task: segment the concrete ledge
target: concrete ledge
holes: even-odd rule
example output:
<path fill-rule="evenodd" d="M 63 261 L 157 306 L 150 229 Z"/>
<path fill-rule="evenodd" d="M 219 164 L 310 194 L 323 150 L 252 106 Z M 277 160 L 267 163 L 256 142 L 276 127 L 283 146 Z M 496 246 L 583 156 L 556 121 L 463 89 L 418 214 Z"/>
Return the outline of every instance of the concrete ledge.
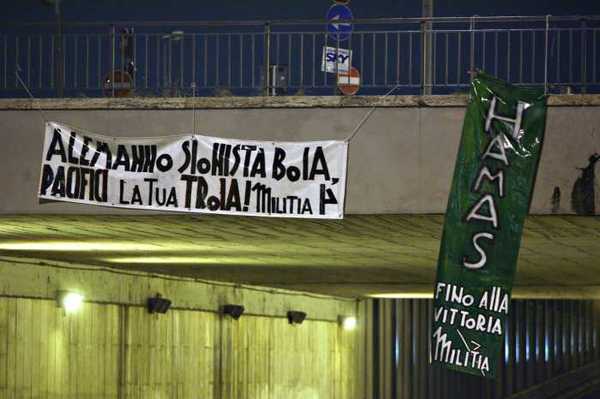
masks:
<path fill-rule="evenodd" d="M 0 110 L 134 110 L 201 109 L 250 109 L 273 108 L 362 108 L 375 106 L 387 108 L 444 107 L 463 107 L 467 104 L 468 96 L 464 95 L 398 96 L 355 96 L 351 97 L 337 96 L 292 96 L 270 97 L 263 96 L 249 97 L 201 97 L 193 98 L 189 97 L 173 98 L 148 97 L 116 98 L 74 98 L 52 99 L 0 99 Z M 600 95 L 591 94 L 587 95 L 550 95 L 548 102 L 550 106 L 600 106 Z"/>
<path fill-rule="evenodd" d="M 576 95 L 550 95 L 548 98 L 548 105 L 553 106 L 600 106 L 600 94 L 578 94 Z"/>
<path fill-rule="evenodd" d="M 463 107 L 467 101 L 467 95 L 451 95 L 449 96 L 391 96 L 384 98 L 380 96 L 356 96 L 352 97 L 336 96 L 282 96 L 274 97 L 266 96 L 244 97 L 200 97 L 162 98 L 158 97 L 148 98 L 141 97 L 123 98 L 75 98 L 53 99 L 0 99 L 0 110 L 27 110 L 36 109 L 59 110 L 122 109 L 248 109 L 273 108 L 332 108 L 355 107 L 370 107 L 376 105 L 382 107 L 401 107 L 438 106 Z"/>
<path fill-rule="evenodd" d="M 228 303 L 241 304 L 245 307 L 245 314 L 276 317 L 286 317 L 287 310 L 298 310 L 306 312 L 308 319 L 337 322 L 339 315 L 357 315 L 357 300 L 271 288 L 208 281 L 204 280 L 95 267 L 59 262 L 42 262 L 20 258 L 0 257 L 0 297 L 20 297 L 42 299 L 55 299 L 58 290 L 71 290 L 84 294 L 86 302 L 145 306 L 147 298 L 159 293 L 173 301 L 172 308 L 214 312 L 218 312 L 221 306 Z"/>

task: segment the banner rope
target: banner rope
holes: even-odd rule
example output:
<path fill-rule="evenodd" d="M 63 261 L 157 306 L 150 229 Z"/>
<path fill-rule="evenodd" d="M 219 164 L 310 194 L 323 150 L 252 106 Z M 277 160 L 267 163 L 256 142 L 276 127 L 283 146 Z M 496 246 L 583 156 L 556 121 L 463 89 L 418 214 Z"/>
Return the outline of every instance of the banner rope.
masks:
<path fill-rule="evenodd" d="M 367 111 L 363 117 L 356 126 L 352 132 L 344 141 L 349 142 L 358 134 L 360 130 L 364 125 L 370 118 L 374 112 L 380 105 L 375 104 L 369 111 Z M 33 102 L 38 100 L 31 92 L 29 88 L 26 84 L 21 77 L 19 73 L 20 69 L 17 65 L 15 72 L 16 78 Z M 44 122 L 48 122 L 50 120 L 47 116 L 43 111 L 40 105 L 36 103 L 37 107 L 37 110 L 40 114 Z M 379 100 L 383 100 L 394 92 L 401 84 L 397 84 L 390 90 L 384 95 L 380 96 Z M 195 101 L 193 103 L 193 133 L 196 134 L 196 118 Z M 195 94 L 193 99 L 195 100 Z"/>
<path fill-rule="evenodd" d="M 352 132 L 344 141 L 349 142 L 355 137 L 366 122 L 367 122 L 374 112 L 380 105 L 375 104 L 369 111 L 367 111 L 361 120 L 356 126 Z M 400 87 L 400 84 L 396 84 L 395 86 L 384 95 L 380 96 L 379 101 L 384 99 L 393 93 L 396 89 Z"/>
<path fill-rule="evenodd" d="M 31 99 L 34 104 L 37 99 L 31 92 L 26 84 L 22 79 L 19 72 L 20 72 L 20 67 L 17 65 L 15 72 L 16 78 L 19 83 L 20 83 Z M 41 116 L 44 122 L 45 123 L 49 121 L 49 120 L 39 104 L 37 104 L 37 109 Z"/>

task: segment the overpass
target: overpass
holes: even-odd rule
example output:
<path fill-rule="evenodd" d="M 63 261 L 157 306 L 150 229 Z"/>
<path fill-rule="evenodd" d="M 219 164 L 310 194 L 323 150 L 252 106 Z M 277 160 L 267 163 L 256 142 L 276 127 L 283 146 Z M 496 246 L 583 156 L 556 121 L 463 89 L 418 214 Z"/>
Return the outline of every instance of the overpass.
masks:
<path fill-rule="evenodd" d="M 0 336 L 5 344 L 0 352 L 0 391 L 6 397 L 45 395 L 116 397 L 146 397 L 155 391 L 166 397 L 191 397 L 193 391 L 212 397 L 294 397 L 369 398 L 506 397 L 553 384 L 566 373 L 579 373 L 584 381 L 593 381 L 586 372 L 600 357 L 599 335 L 600 263 L 600 199 L 592 156 L 600 151 L 600 98 L 595 95 L 550 96 L 545 144 L 517 268 L 512 315 L 509 319 L 500 378 L 495 382 L 429 370 L 427 349 L 432 287 L 443 218 L 467 97 L 449 96 L 331 97 L 108 98 L 88 99 L 0 100 L 1 173 L 0 220 Z M 381 106 L 349 145 L 346 217 L 338 221 L 301 220 L 160 214 L 60 203 L 38 203 L 37 198 L 44 118 L 118 137 L 156 136 L 192 132 L 196 119 L 199 133 L 223 137 L 290 141 L 346 138 L 368 108 L 375 104 Z M 67 289 L 86 293 L 86 309 L 80 317 L 65 316 L 54 305 L 56 292 Z M 163 316 L 144 316 L 144 301 L 158 292 L 173 301 L 173 309 Z M 223 317 L 220 308 L 227 303 L 244 304 L 247 313 L 237 322 Z M 306 325 L 292 329 L 282 320 L 289 309 L 307 312 Z M 342 315 L 358 316 L 359 329 L 347 332 L 337 325 Z M 31 348 L 23 368 L 10 368 L 19 355 L 13 348 Z M 594 200 L 581 203 L 582 194 Z M 592 384 L 581 396 L 598 387 Z M 89 369 L 91 359 L 99 360 Z"/>

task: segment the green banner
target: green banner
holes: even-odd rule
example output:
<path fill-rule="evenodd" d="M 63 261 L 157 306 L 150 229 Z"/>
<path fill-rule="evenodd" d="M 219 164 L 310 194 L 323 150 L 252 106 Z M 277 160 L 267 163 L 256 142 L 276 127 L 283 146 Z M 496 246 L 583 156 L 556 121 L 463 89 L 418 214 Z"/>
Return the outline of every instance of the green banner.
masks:
<path fill-rule="evenodd" d="M 546 114 L 546 98 L 542 90 L 519 88 L 480 72 L 473 79 L 446 213 L 434 291 L 434 308 L 431 335 L 431 360 L 452 369 L 494 379 L 504 332 L 504 321 L 509 311 L 510 297 L 525 217 L 528 211 L 544 134 Z"/>

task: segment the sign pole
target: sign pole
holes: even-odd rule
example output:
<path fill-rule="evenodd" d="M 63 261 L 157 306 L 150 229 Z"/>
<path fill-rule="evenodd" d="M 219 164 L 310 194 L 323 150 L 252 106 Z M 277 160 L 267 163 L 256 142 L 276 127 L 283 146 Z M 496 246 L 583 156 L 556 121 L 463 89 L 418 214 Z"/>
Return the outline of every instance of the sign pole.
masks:
<path fill-rule="evenodd" d="M 335 71 L 335 75 L 337 78 L 339 71 L 339 36 L 337 36 L 336 41 L 336 46 Z M 337 95 L 338 94 L 338 90 L 337 83 L 333 86 L 333 95 Z"/>
<path fill-rule="evenodd" d="M 264 91 L 266 96 L 270 95 L 269 94 L 270 84 L 270 42 L 271 30 L 270 23 L 266 21 L 264 28 L 264 55 L 263 59 L 264 67 Z"/>

